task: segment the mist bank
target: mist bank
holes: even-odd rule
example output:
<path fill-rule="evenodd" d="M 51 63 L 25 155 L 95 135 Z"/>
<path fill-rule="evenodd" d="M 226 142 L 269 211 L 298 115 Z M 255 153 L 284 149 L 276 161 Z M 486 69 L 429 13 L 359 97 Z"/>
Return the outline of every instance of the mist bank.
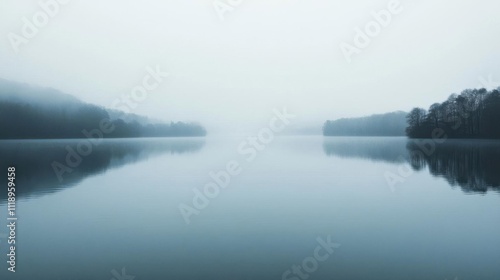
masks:
<path fill-rule="evenodd" d="M 174 122 L 166 123 L 154 122 L 145 117 L 108 109 L 84 102 L 72 96 L 50 88 L 42 88 L 0 79 L 0 139 L 69 139 L 90 137 L 109 138 L 156 137 L 198 137 L 207 135 L 204 127 L 196 123 Z"/>
<path fill-rule="evenodd" d="M 406 120 L 407 112 L 398 111 L 384 114 L 380 114 L 357 118 L 345 118 L 333 121 L 329 120 L 324 123 L 323 128 L 323 135 L 326 136 L 405 136 Z"/>

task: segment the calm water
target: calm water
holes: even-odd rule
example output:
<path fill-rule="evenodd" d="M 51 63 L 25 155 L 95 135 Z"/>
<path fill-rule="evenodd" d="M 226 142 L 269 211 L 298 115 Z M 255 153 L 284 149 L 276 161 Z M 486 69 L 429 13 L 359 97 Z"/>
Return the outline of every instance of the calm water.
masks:
<path fill-rule="evenodd" d="M 325 138 L 319 137 L 281 137 L 274 140 L 251 161 L 237 150 L 240 138 L 112 140 L 100 145 L 59 181 L 51 165 L 55 161 L 65 163 L 66 147 L 74 147 L 79 141 L 48 141 L 0 142 L 1 174 L 5 174 L 7 164 L 15 164 L 17 171 L 18 217 L 16 274 L 7 272 L 6 226 L 0 227 L 1 279 L 121 279 L 122 270 L 137 279 L 282 279 L 284 272 L 314 256 L 320 238 L 340 244 L 328 257 L 306 272 L 308 279 L 461 279 L 500 279 L 500 141 L 450 141 L 436 147 L 428 154 L 423 153 L 418 143 L 402 138 Z M 202 190 L 212 180 L 208 173 L 223 170 L 230 160 L 240 162 L 242 173 L 231 177 L 231 182 L 186 224 L 179 210 L 180 203 L 193 206 L 194 189 Z M 6 182 L 0 192 L 0 224 L 6 224 Z M 304 279 L 290 273 L 286 279 Z"/>

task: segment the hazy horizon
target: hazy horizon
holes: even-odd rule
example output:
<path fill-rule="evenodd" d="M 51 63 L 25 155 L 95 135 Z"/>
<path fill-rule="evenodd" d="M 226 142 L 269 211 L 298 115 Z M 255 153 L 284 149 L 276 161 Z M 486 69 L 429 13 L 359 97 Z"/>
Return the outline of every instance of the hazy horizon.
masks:
<path fill-rule="evenodd" d="M 0 163 L 5 187 L 0 193 L 0 219 L 5 222 L 0 234 L 0 255 L 4 265 L 0 279 L 24 280 L 85 279 L 217 279 L 302 280 L 326 279 L 349 280 L 451 279 L 500 280 L 500 98 L 500 1 L 320 0 L 316 1 L 216 0 L 145 0 L 141 1 L 3 0 L 0 5 Z"/>
<path fill-rule="evenodd" d="M 425 108 L 467 88 L 499 86 L 500 38 L 494 35 L 500 23 L 497 13 L 500 3 L 491 0 L 482 2 L 422 1 L 418 3 L 400 0 L 402 12 L 393 15 L 390 22 L 359 54 L 353 55 L 351 64 L 347 61 L 339 45 L 344 42 L 352 45 L 356 27 L 363 28 L 374 18 L 371 13 L 387 9 L 389 1 L 361 1 L 351 2 L 331 1 L 271 3 L 264 1 L 243 1 L 220 19 L 211 1 L 186 2 L 149 0 L 138 3 L 114 0 L 103 2 L 74 0 L 59 6 L 59 10 L 30 38 L 15 51 L 8 34 L 22 35 L 25 17 L 30 21 L 43 9 L 37 1 L 3 1 L 0 11 L 0 31 L 5 37 L 0 43 L 0 78 L 57 89 L 90 103 L 110 108 L 113 102 L 141 83 L 147 73 L 146 67 L 157 68 L 170 74 L 131 113 L 166 121 L 199 121 L 212 133 L 226 130 L 237 131 L 261 127 L 273 113 L 272 109 L 286 107 L 297 116 L 292 126 L 318 126 L 328 119 L 364 116 L 396 111 L 408 111 L 417 106 Z"/>

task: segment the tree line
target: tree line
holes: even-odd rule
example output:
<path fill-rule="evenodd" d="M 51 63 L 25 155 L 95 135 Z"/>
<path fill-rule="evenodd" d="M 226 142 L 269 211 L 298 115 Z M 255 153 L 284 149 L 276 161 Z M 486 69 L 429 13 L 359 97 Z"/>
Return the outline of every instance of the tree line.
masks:
<path fill-rule="evenodd" d="M 323 135 L 326 136 L 405 136 L 406 120 L 407 113 L 399 111 L 400 112 L 395 112 L 358 118 L 346 118 L 333 121 L 326 121 L 323 126 Z"/>
<path fill-rule="evenodd" d="M 417 108 L 412 109 L 407 116 L 407 124 L 406 133 L 409 138 L 432 138 L 437 130 L 442 136 L 443 132 L 448 138 L 485 139 L 500 139 L 500 87 L 490 91 L 483 89 L 469 89 L 462 91 L 460 95 L 454 94 L 450 95 L 447 100 L 441 103 L 436 103 L 431 105 L 428 110 Z"/>
<path fill-rule="evenodd" d="M 167 124 L 142 124 L 136 121 L 127 122 L 121 119 L 111 119 L 109 113 L 103 108 L 94 105 L 82 103 L 51 106 L 38 106 L 30 104 L 15 102 L 10 102 L 4 100 L 0 102 L 0 139 L 63 139 L 84 138 L 83 130 L 91 131 L 100 127 L 100 123 L 104 120 L 108 120 L 111 122 L 113 129 L 110 133 L 103 134 L 104 138 L 156 137 L 205 136 L 206 132 L 202 126 L 194 123 L 174 122 Z"/>

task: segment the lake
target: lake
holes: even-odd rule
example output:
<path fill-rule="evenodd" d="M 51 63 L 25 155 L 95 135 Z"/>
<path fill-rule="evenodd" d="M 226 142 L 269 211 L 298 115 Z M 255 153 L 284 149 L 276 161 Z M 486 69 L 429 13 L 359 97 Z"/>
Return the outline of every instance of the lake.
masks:
<path fill-rule="evenodd" d="M 7 166 L 16 167 L 17 222 L 16 233 L 16 273 L 7 272 L 7 226 L 0 227 L 1 279 L 160 279 L 394 279 L 459 280 L 500 279 L 500 141 L 452 140 L 437 144 L 399 138 L 363 138 L 307 136 L 283 136 L 258 149 L 243 154 L 238 147 L 245 138 L 229 137 L 106 140 L 88 150 L 77 140 L 0 141 L 0 158 L 4 185 L 0 192 L 0 222 L 7 225 Z M 77 150 L 85 153 L 77 158 L 67 156 Z M 220 185 L 213 177 L 224 178 L 226 187 Z"/>

